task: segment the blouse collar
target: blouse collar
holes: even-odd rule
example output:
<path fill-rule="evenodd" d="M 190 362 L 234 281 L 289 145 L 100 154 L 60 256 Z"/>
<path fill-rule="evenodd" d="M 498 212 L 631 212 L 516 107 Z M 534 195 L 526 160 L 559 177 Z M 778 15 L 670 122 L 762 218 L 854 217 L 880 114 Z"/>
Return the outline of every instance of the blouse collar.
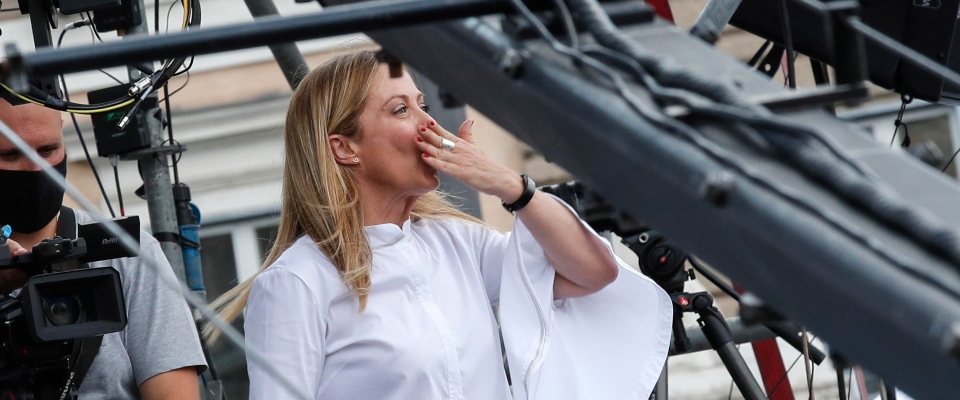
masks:
<path fill-rule="evenodd" d="M 364 227 L 369 239 L 371 250 L 376 250 L 394 245 L 400 242 L 401 240 L 410 235 L 410 226 L 411 222 L 408 218 L 401 226 L 391 223 L 367 226 Z"/>

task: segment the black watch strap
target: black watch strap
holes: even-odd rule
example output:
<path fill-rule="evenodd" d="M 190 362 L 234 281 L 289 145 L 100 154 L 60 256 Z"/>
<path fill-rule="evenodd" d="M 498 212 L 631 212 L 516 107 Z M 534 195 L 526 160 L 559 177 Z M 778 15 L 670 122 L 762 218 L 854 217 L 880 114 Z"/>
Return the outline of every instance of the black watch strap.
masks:
<path fill-rule="evenodd" d="M 519 199 L 514 202 L 509 204 L 502 202 L 503 207 L 509 212 L 517 212 L 527 205 L 532 198 L 536 190 L 536 184 L 532 179 L 525 174 L 521 175 L 525 188 Z"/>

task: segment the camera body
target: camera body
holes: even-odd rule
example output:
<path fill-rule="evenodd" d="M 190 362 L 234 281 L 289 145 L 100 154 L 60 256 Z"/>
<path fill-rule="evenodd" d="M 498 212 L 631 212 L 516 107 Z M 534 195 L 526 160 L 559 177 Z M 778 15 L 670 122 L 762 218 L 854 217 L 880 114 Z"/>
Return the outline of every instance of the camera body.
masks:
<path fill-rule="evenodd" d="M 88 262 L 138 255 L 123 249 L 118 238 L 108 234 L 101 224 L 75 225 L 76 238 L 57 237 L 45 240 L 33 246 L 30 253 L 11 258 L 7 244 L 0 245 L 0 269 L 19 269 L 31 276 L 19 291 L 0 297 L 0 399 L 74 399 L 79 383 L 77 369 L 85 363 L 84 372 L 96 355 L 102 335 L 122 330 L 126 325 L 126 312 L 120 276 L 115 268 L 88 268 Z M 127 217 L 116 221 L 133 237 L 139 239 L 139 217 Z"/>

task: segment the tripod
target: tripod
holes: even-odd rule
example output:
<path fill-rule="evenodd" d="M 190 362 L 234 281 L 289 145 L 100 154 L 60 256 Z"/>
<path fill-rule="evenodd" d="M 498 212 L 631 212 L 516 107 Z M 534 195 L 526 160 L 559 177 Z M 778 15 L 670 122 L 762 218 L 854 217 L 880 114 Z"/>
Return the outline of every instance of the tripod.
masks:
<path fill-rule="evenodd" d="M 674 347 L 678 355 L 691 350 L 691 343 L 682 321 L 683 313 L 697 313 L 699 326 L 711 348 L 716 352 L 745 399 L 750 400 L 767 398 L 747 366 L 735 345 L 734 337 L 728 324 L 714 304 L 713 296 L 705 292 L 689 293 L 684 290 L 685 282 L 695 278 L 693 271 L 684 269 L 688 260 L 692 266 L 709 280 L 740 303 L 743 308 L 741 314 L 744 319 L 748 317 L 769 330 L 773 334 L 763 339 L 776 335 L 799 351 L 803 352 L 804 342 L 797 334 L 801 328 L 795 324 L 784 319 L 755 300 L 748 301 L 702 266 L 680 248 L 655 231 L 642 231 L 622 238 L 622 242 L 639 256 L 639 264 L 641 271 L 652 279 L 670 295 L 674 309 L 673 329 Z M 664 372 L 651 399 L 667 399 L 666 366 Z M 819 364 L 826 358 L 825 354 L 812 346 L 808 346 L 808 353 L 815 364 Z"/>

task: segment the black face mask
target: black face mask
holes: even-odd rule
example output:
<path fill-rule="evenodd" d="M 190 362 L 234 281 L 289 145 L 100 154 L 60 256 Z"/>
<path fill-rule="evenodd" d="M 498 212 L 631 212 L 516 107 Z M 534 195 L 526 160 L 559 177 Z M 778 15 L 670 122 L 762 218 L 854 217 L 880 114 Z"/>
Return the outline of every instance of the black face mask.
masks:
<path fill-rule="evenodd" d="M 65 191 L 46 176 L 43 171 L 0 170 L 0 198 L 0 225 L 5 224 L 10 225 L 13 231 L 26 234 L 36 232 L 45 226 L 56 216 L 60 209 Z M 65 176 L 66 172 L 66 155 L 63 160 L 53 168 Z"/>

